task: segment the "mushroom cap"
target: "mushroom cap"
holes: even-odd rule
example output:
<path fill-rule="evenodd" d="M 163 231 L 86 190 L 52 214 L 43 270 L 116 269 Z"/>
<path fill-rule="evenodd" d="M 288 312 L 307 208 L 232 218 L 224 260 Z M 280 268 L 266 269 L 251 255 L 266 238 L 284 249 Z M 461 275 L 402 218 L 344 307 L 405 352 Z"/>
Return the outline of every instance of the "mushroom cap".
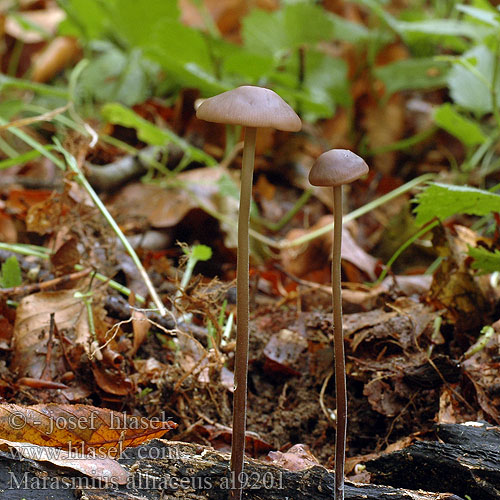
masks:
<path fill-rule="evenodd" d="M 212 122 L 241 125 L 248 127 L 270 127 L 280 130 L 296 132 L 300 130 L 302 125 L 301 120 L 290 106 L 272 90 L 254 86 L 241 86 L 234 89 L 207 99 L 200 104 L 196 112 L 197 118 Z"/>
<path fill-rule="evenodd" d="M 315 162 L 309 173 L 309 182 L 315 186 L 337 186 L 350 183 L 367 174 L 369 170 L 368 166 L 363 159 L 351 151 L 343 149 L 332 149 L 320 155 Z"/>

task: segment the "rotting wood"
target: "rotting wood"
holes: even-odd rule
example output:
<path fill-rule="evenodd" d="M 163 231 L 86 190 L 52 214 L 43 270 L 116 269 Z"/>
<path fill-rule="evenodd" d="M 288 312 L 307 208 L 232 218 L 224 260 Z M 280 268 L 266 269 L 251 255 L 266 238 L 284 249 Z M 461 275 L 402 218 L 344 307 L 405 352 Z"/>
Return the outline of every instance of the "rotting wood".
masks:
<path fill-rule="evenodd" d="M 65 471 L 46 464 L 25 460 L 16 460 L 2 451 L 0 458 L 0 497 L 4 500 L 27 498 L 31 500 L 85 499 L 90 500 L 118 499 L 127 500 L 171 500 L 175 499 L 204 500 L 226 500 L 228 496 L 227 481 L 229 477 L 229 454 L 218 452 L 210 448 L 199 445 L 161 440 L 154 440 L 143 446 L 125 450 L 120 462 L 131 471 L 129 485 L 102 488 L 98 480 Z M 244 491 L 243 498 L 259 500 L 324 500 L 333 498 L 334 474 L 325 468 L 318 466 L 297 472 L 287 470 L 255 460 L 248 460 L 245 464 L 245 472 L 250 483 Z M 451 494 L 418 492 L 374 485 L 357 485 L 346 482 L 345 500 L 463 500 L 459 497 Z"/>
<path fill-rule="evenodd" d="M 500 428 L 486 423 L 472 422 L 464 424 L 442 424 L 437 426 L 437 436 L 443 442 L 420 441 L 406 448 L 380 457 L 365 464 L 375 482 L 400 487 L 424 488 L 436 491 L 447 491 L 479 500 L 498 500 L 500 496 Z"/>

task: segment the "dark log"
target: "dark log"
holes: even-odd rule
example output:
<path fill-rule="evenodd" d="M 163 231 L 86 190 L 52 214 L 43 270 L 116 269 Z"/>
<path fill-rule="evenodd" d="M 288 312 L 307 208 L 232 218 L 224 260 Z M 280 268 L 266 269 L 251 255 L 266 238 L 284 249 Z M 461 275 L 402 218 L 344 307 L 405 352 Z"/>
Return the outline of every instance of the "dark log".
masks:
<path fill-rule="evenodd" d="M 467 495 L 474 500 L 498 500 L 500 496 L 500 428 L 486 423 L 473 422 L 465 424 L 443 424 L 437 426 L 437 436 L 444 442 L 435 442 L 425 441 L 417 442 L 409 447 L 380 457 L 365 464 L 374 482 L 404 488 L 423 488 L 427 490 L 454 493 L 463 497 Z"/>
<path fill-rule="evenodd" d="M 46 464 L 26 460 L 20 461 L 5 453 L 0 454 L 0 497 L 4 500 L 19 500 L 26 497 L 32 500 L 50 499 L 55 500 L 83 498 L 90 500 L 114 499 L 131 500 L 177 500 L 181 499 L 200 500 L 226 500 L 228 496 L 229 470 L 229 455 L 198 445 L 160 440 L 154 440 L 146 445 L 131 449 L 126 449 L 119 461 L 130 471 L 129 484 L 120 486 L 112 485 L 106 489 L 98 480 Z M 325 500 L 333 498 L 334 475 L 331 471 L 319 466 L 296 472 L 254 460 L 247 460 L 245 467 L 246 477 L 248 481 L 243 495 L 243 499 L 268 500 Z M 462 500 L 456 495 L 408 491 L 385 486 L 347 484 L 345 488 L 345 500 L 363 499 L 368 500 Z"/>

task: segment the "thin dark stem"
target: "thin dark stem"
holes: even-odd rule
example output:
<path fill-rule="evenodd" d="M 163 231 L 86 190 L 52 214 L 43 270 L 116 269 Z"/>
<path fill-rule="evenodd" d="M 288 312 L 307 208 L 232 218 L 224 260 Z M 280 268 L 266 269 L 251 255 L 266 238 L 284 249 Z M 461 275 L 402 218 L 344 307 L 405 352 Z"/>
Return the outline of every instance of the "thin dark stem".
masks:
<path fill-rule="evenodd" d="M 236 343 L 233 406 L 233 429 L 232 436 L 231 469 L 232 486 L 230 498 L 234 500 L 240 500 L 242 495 L 241 484 L 241 474 L 243 470 L 245 442 L 247 392 L 248 353 L 249 343 L 249 225 L 252 183 L 254 164 L 256 133 L 256 128 L 247 127 L 245 132 L 241 179 L 241 187 L 238 229 L 237 267 L 237 334 Z"/>
<path fill-rule="evenodd" d="M 332 275 L 333 309 L 334 347 L 335 381 L 337 416 L 335 452 L 335 500 L 344 500 L 344 472 L 347 424 L 347 400 L 343 333 L 342 316 L 341 283 L 341 253 L 342 231 L 342 186 L 333 186 L 334 204 L 334 225 Z"/>

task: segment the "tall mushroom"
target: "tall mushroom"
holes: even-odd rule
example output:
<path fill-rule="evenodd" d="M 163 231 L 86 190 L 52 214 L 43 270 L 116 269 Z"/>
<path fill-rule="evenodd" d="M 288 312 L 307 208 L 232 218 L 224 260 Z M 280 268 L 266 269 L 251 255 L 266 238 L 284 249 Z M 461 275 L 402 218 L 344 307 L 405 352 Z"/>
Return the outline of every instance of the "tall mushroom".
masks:
<path fill-rule="evenodd" d="M 279 130 L 295 132 L 301 130 L 301 120 L 289 105 L 274 92 L 268 89 L 252 86 L 242 86 L 207 99 L 201 103 L 196 112 L 198 118 L 208 121 L 227 124 L 240 125 L 245 126 L 241 179 L 241 186 L 238 228 L 237 269 L 237 331 L 235 361 L 235 386 L 233 402 L 233 423 L 231 465 L 231 475 L 233 479 L 231 498 L 237 500 L 241 499 L 241 474 L 243 470 L 245 441 L 249 331 L 249 223 L 252 185 L 257 127 L 271 127 Z"/>
<path fill-rule="evenodd" d="M 321 154 L 314 164 L 309 174 L 309 182 L 315 186 L 332 186 L 334 201 L 334 227 L 332 261 L 333 327 L 335 382 L 337 414 L 336 427 L 335 460 L 335 500 L 344 500 L 344 473 L 347 421 L 347 398 L 342 317 L 341 282 L 341 253 L 342 231 L 342 185 L 350 183 L 367 174 L 369 169 L 364 160 L 349 150 L 334 149 Z"/>

